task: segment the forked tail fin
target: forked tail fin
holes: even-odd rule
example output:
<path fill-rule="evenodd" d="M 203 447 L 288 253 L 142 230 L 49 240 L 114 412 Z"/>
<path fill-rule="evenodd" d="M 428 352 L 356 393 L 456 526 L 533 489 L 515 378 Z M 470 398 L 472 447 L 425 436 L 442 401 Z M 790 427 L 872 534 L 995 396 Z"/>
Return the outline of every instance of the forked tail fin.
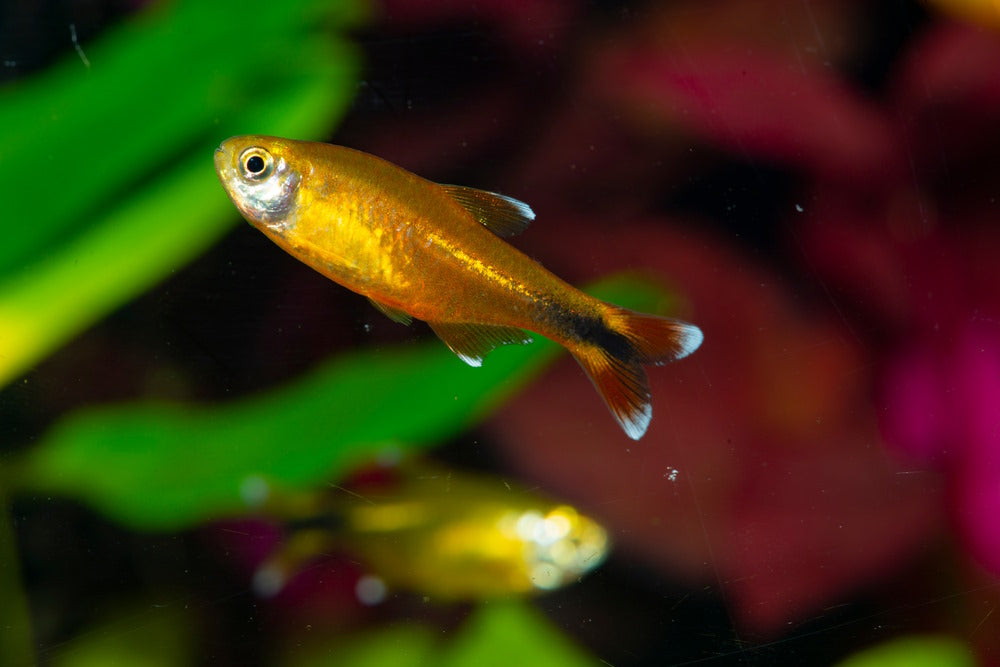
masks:
<path fill-rule="evenodd" d="M 687 356 L 699 347 L 704 336 L 698 327 L 678 320 L 640 313 L 608 304 L 603 328 L 589 331 L 585 340 L 569 348 L 601 395 L 615 418 L 630 438 L 637 440 L 644 435 L 652 416 L 651 397 L 644 365 L 661 365 Z"/>

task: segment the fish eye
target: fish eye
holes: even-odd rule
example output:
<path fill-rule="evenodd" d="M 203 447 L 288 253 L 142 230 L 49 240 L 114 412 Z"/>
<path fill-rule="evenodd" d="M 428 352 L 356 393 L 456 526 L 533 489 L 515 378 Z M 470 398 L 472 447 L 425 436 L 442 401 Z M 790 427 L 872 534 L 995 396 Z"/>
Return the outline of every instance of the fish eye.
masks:
<path fill-rule="evenodd" d="M 246 165 L 247 171 L 255 174 L 263 171 L 265 164 L 263 158 L 257 155 L 254 155 L 247 159 Z"/>
<path fill-rule="evenodd" d="M 270 175 L 273 170 L 273 159 L 270 153 L 260 148 L 252 147 L 245 150 L 240 157 L 240 163 L 244 178 L 255 180 L 259 180 L 265 178 Z"/>

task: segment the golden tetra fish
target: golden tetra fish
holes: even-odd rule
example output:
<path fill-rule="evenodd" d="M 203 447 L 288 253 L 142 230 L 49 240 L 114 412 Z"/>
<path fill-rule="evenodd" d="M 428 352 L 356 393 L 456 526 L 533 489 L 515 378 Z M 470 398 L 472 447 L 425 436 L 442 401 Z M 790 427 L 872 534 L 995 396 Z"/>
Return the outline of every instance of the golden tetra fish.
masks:
<path fill-rule="evenodd" d="M 433 183 L 379 158 L 345 147 L 262 136 L 243 136 L 226 139 L 215 152 L 215 168 L 227 194 L 248 222 L 293 256 L 338 283 L 367 297 L 379 310 L 398 322 L 408 323 L 414 318 L 425 320 L 446 345 L 468 365 L 479 366 L 487 352 L 502 344 L 532 342 L 524 330 L 538 333 L 567 348 L 583 368 L 628 436 L 638 440 L 646 431 L 652 415 L 648 380 L 642 365 L 660 365 L 688 355 L 700 346 L 703 336 L 698 327 L 673 319 L 634 312 L 596 299 L 569 285 L 503 240 L 525 229 L 535 217 L 529 206 L 510 197 L 471 188 Z"/>
<path fill-rule="evenodd" d="M 276 492 L 266 510 L 286 527 L 283 543 L 256 571 L 254 587 L 266 596 L 275 593 L 310 560 L 333 551 L 345 551 L 360 560 L 370 573 L 390 588 L 413 591 L 441 600 L 474 600 L 504 596 L 542 593 L 573 583 L 602 563 L 610 547 L 607 532 L 598 522 L 570 506 L 494 477 L 419 465 L 402 467 L 394 477 L 379 481 L 349 485 L 350 489 L 320 490 L 284 499 Z"/>

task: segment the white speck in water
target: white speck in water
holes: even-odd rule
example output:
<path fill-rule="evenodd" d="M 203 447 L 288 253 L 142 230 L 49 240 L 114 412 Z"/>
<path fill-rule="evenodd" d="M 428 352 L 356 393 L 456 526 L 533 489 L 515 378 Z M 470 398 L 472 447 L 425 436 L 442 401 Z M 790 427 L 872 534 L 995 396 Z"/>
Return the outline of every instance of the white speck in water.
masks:
<path fill-rule="evenodd" d="M 370 323 L 364 323 L 363 325 L 363 329 L 366 333 L 370 333 L 372 329 L 372 327 Z"/>
<path fill-rule="evenodd" d="M 253 590 L 259 597 L 266 598 L 272 597 L 281 591 L 285 583 L 285 575 L 279 568 L 272 565 L 267 565 L 258 569 L 253 576 L 252 585 Z"/>
<path fill-rule="evenodd" d="M 12 60 L 4 60 L 4 63 L 3 63 L 5 67 L 10 68 L 16 67 L 16 61 Z"/>
<path fill-rule="evenodd" d="M 377 605 L 384 601 L 387 595 L 387 588 L 383 580 L 378 577 L 370 575 L 365 575 L 358 579 L 355 588 L 355 593 L 359 601 L 363 604 L 369 606 Z"/>
<path fill-rule="evenodd" d="M 672 482 L 676 481 L 679 474 L 679 470 L 673 467 L 669 467 L 663 476 L 665 478 Z"/>
<path fill-rule="evenodd" d="M 248 475 L 241 483 L 239 492 L 241 497 L 246 505 L 250 507 L 258 507 L 266 501 L 270 492 L 270 488 L 268 482 L 262 477 L 258 475 Z"/>
<path fill-rule="evenodd" d="M 804 207 L 800 204 L 795 204 L 795 210 L 799 213 L 805 212 L 804 211 Z"/>
<path fill-rule="evenodd" d="M 69 24 L 71 40 L 75 49 L 84 65 L 88 68 L 92 67 L 88 59 L 78 41 L 75 24 Z"/>

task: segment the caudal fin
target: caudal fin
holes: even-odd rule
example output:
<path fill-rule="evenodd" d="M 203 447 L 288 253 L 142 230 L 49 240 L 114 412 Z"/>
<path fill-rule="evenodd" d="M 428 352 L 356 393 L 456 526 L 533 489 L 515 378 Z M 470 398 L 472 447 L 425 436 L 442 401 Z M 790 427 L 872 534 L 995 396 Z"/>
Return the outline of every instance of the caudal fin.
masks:
<path fill-rule="evenodd" d="M 583 342 L 570 348 L 572 353 L 591 379 L 615 418 L 629 437 L 637 441 L 646 431 L 652 416 L 651 397 L 644 365 L 661 365 L 687 356 L 699 347 L 704 336 L 698 327 L 678 320 L 640 313 L 609 305 L 602 327 L 591 329 Z"/>

